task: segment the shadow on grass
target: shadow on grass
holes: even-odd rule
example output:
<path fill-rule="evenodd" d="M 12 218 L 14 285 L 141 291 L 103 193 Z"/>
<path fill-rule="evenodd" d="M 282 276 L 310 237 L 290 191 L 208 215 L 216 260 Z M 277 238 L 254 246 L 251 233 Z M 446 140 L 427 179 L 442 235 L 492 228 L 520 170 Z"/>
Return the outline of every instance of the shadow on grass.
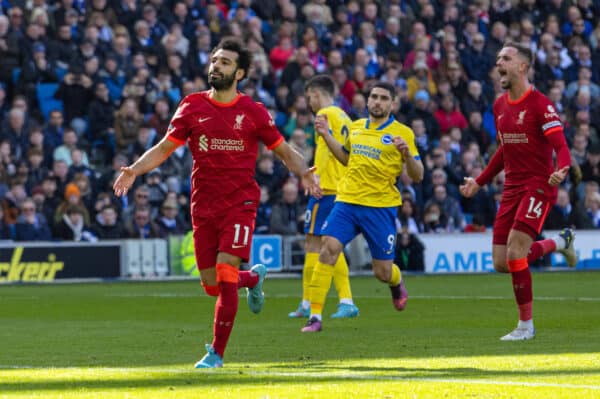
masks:
<path fill-rule="evenodd" d="M 18 381 L 18 377 L 9 382 L 0 382 L 0 392 L 80 390 L 115 390 L 139 388 L 148 389 L 157 389 L 164 388 L 171 389 L 197 387 L 235 387 L 242 388 L 246 386 L 288 384 L 298 385 L 315 383 L 319 384 L 338 383 L 346 381 L 365 383 L 373 383 L 385 381 L 411 381 L 417 379 L 446 380 L 450 379 L 463 380 L 469 379 L 485 381 L 490 379 L 499 380 L 506 377 L 512 381 L 516 378 L 550 377 L 569 375 L 600 375 L 600 368 L 574 368 L 569 370 L 559 369 L 532 371 L 506 370 L 493 370 L 467 367 L 443 368 L 375 367 L 348 367 L 319 364 L 304 365 L 302 371 L 298 371 L 298 365 L 274 365 L 268 370 L 254 369 L 250 366 L 239 368 L 234 367 L 218 370 L 165 371 L 157 370 L 148 372 L 147 377 L 130 377 L 114 379 L 104 378 L 100 375 L 97 379 L 82 380 L 77 377 L 35 381 Z M 144 371 L 131 368 L 131 373 L 139 373 Z M 121 371 L 126 374 L 127 369 Z"/>

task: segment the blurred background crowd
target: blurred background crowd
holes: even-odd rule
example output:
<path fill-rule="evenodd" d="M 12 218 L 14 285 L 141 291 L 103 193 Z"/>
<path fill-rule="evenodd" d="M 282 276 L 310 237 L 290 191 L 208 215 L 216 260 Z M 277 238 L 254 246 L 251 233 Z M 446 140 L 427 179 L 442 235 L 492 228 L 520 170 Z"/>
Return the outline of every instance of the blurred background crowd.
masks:
<path fill-rule="evenodd" d="M 129 164 L 164 136 L 171 116 L 180 100 L 189 93 L 207 89 L 206 77 L 211 48 L 226 34 L 242 38 L 254 54 L 252 70 L 239 90 L 265 104 L 287 140 L 310 161 L 314 151 L 313 117 L 304 94 L 304 84 L 313 74 L 330 73 L 340 89 L 335 102 L 354 119 L 366 117 L 366 91 L 373 80 L 392 82 L 399 92 L 393 115 L 414 130 L 418 147 L 426 167 L 424 183 L 416 185 L 404 174 L 397 182 L 405 203 L 398 209 L 398 246 L 418 248 L 417 234 L 426 233 L 486 231 L 493 222 L 504 180 L 503 173 L 471 199 L 461 198 L 457 189 L 465 176 L 477 176 L 497 147 L 491 105 L 500 92 L 494 57 L 506 39 L 528 44 L 536 57 L 530 80 L 551 99 L 562 119 L 572 155 L 572 169 L 547 220 L 546 229 L 573 226 L 580 229 L 600 228 L 600 0 L 403 0 L 373 1 L 311 0 L 233 0 L 1 0 L 0 7 L 0 239 L 27 240 L 87 240 L 154 237 L 185 233 L 190 227 L 189 204 L 191 156 L 183 145 L 160 168 L 139 179 L 127 198 L 114 198 L 111 187 L 120 167 Z M 257 162 L 256 177 L 262 191 L 255 233 L 293 235 L 302 233 L 306 199 L 299 183 L 269 151 L 262 148 Z"/>

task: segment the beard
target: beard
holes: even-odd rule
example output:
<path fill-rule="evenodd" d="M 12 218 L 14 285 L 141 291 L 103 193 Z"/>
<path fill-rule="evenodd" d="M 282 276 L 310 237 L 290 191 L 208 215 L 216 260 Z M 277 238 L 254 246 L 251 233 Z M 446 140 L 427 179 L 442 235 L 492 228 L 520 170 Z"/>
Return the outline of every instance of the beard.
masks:
<path fill-rule="evenodd" d="M 222 90 L 226 90 L 231 88 L 235 81 L 235 76 L 236 70 L 230 75 L 221 74 L 223 76 L 215 76 L 209 73 L 208 81 L 209 85 L 218 91 Z"/>
<path fill-rule="evenodd" d="M 389 117 L 389 112 L 387 112 L 381 108 L 374 108 L 372 109 L 368 109 L 369 116 L 372 118 L 377 118 L 377 119 Z"/>

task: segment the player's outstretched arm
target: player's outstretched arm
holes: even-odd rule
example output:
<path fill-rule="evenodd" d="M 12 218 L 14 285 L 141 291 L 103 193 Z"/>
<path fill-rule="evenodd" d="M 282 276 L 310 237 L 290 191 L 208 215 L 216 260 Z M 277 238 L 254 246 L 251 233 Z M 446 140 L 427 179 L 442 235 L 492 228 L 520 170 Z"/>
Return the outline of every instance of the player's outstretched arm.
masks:
<path fill-rule="evenodd" d="M 349 154 L 345 151 L 343 147 L 329 132 L 330 129 L 328 121 L 327 116 L 323 114 L 324 115 L 317 115 L 315 119 L 315 129 L 316 133 L 320 135 L 325 141 L 329 149 L 339 162 L 346 166 L 348 163 L 349 158 Z"/>
<path fill-rule="evenodd" d="M 320 189 L 317 177 L 314 175 L 315 167 L 307 168 L 305 161 L 302 155 L 290 146 L 287 142 L 284 141 L 272 150 L 285 164 L 288 169 L 297 176 L 301 178 L 303 186 L 310 194 L 317 198 L 321 198 L 322 194 L 321 187 Z"/>
<path fill-rule="evenodd" d="M 137 176 L 142 175 L 157 167 L 165 161 L 178 146 L 179 145 L 169 140 L 165 136 L 162 140 L 147 151 L 133 164 L 129 166 L 121 168 L 121 173 L 116 180 L 113 186 L 114 191 L 116 196 L 126 195 L 133 184 Z"/>

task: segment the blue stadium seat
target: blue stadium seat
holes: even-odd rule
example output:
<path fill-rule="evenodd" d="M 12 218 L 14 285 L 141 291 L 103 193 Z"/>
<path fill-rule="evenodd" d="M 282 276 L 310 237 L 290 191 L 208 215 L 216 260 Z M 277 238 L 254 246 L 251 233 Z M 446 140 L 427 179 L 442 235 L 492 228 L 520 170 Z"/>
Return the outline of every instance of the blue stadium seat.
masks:
<path fill-rule="evenodd" d="M 14 68 L 12 72 L 12 78 L 13 84 L 16 84 L 18 82 L 21 72 L 21 68 Z"/>
<path fill-rule="evenodd" d="M 58 83 L 38 83 L 36 89 L 38 102 L 43 116 L 46 121 L 49 119 L 50 112 L 53 110 L 58 110 L 63 111 L 63 102 L 54 98 L 54 95 L 58 89 L 59 85 Z"/>

